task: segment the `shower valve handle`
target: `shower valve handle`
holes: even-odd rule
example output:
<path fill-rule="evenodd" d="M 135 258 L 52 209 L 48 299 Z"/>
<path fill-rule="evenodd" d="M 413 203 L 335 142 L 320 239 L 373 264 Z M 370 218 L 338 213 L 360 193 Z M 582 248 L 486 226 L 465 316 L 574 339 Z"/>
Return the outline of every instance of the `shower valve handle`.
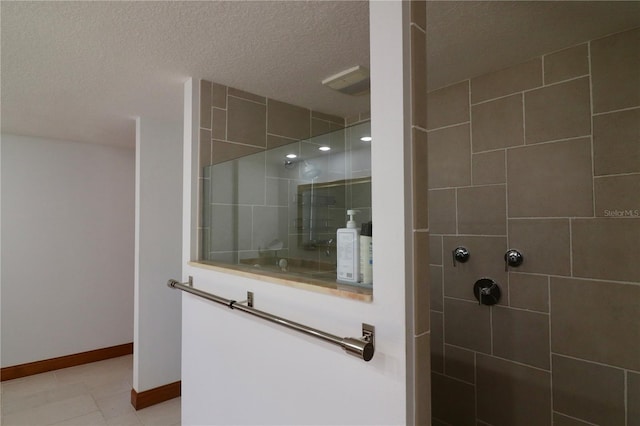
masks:
<path fill-rule="evenodd" d="M 455 267 L 458 261 L 460 263 L 465 263 L 469 260 L 470 254 L 469 250 L 464 247 L 460 246 L 456 248 L 455 248 L 452 253 L 453 259 L 453 266 Z"/>

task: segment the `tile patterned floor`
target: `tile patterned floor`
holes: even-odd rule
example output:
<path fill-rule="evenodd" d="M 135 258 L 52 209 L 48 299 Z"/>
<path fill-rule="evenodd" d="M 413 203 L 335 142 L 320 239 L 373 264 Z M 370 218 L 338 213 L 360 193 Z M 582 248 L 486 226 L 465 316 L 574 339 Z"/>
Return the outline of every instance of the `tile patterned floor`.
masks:
<path fill-rule="evenodd" d="M 130 355 L 112 359 L 3 382 L 1 386 L 1 401 L 0 424 L 4 426 L 22 425 L 29 426 L 44 426 L 48 425 L 73 426 L 170 426 L 180 425 L 181 413 L 180 397 L 136 412 L 130 403 L 130 395 L 132 378 L 133 360 Z"/>

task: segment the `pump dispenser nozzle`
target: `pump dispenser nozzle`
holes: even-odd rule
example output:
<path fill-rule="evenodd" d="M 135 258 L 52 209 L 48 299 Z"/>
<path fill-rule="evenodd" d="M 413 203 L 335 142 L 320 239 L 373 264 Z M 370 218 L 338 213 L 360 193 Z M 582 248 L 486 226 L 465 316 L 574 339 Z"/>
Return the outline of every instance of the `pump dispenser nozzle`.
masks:
<path fill-rule="evenodd" d="M 354 218 L 355 214 L 356 214 L 360 211 L 356 210 L 351 209 L 347 210 L 347 215 L 349 216 L 349 220 L 347 222 L 346 227 L 352 229 L 357 227 Z"/>

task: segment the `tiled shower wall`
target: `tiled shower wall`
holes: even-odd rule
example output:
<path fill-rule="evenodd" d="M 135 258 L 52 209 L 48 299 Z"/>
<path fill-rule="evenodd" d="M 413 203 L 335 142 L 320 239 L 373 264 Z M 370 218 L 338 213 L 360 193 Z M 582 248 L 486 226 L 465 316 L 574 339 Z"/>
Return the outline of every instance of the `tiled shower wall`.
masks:
<path fill-rule="evenodd" d="M 199 147 L 200 203 L 202 207 L 205 186 L 205 170 L 207 166 L 262 152 L 266 155 L 285 155 L 274 149 L 298 141 L 344 128 L 345 118 L 322 113 L 204 80 L 200 80 L 200 124 Z M 232 207 L 230 202 L 218 203 L 218 212 L 209 211 L 213 206 L 204 206 L 203 214 L 199 215 L 199 242 L 200 258 L 210 258 L 209 252 L 216 251 L 215 260 L 231 261 L 232 253 L 227 251 L 234 237 L 239 245 L 248 252 L 247 256 L 257 257 L 258 249 L 279 235 L 267 235 L 264 230 L 283 229 L 278 234 L 287 235 L 287 203 L 291 177 L 286 170 L 265 167 L 265 162 L 254 156 L 256 162 L 253 166 L 244 161 L 245 169 L 242 176 L 246 189 L 252 185 L 254 190 L 242 191 L 246 199 Z M 217 238 L 215 242 L 210 237 L 212 230 L 208 219 L 214 212 L 218 218 L 230 218 L 238 208 L 238 204 L 248 205 L 235 213 L 244 213 L 245 228 L 237 231 L 233 230 L 227 225 L 222 225 L 222 238 Z M 265 187 L 260 191 L 252 182 L 258 182 Z M 253 227 L 253 216 L 260 222 Z M 221 226 L 222 219 L 215 222 Z M 287 248 L 287 239 L 282 237 Z M 254 208 L 259 210 L 253 215 Z M 237 236 L 233 232 L 243 234 Z"/>
<path fill-rule="evenodd" d="M 412 1 L 409 27 L 410 37 L 410 77 L 411 133 L 412 185 L 413 275 L 412 286 L 407 290 L 413 302 L 408 320 L 411 325 L 414 364 L 407 370 L 412 373 L 414 402 L 413 425 L 429 425 L 431 411 L 430 348 L 431 338 L 429 308 L 429 265 L 424 261 L 429 255 L 429 238 L 427 202 L 427 171 L 424 166 L 427 162 L 427 125 L 426 34 L 426 1 Z"/>
<path fill-rule="evenodd" d="M 640 29 L 634 29 L 539 57 L 515 66 L 428 93 L 428 177 L 432 376 L 433 424 L 514 426 L 519 425 L 640 425 L 640 258 L 637 251 L 640 241 Z M 500 302 L 492 307 L 477 304 L 472 292 L 473 282 L 482 277 L 492 277 L 503 291 Z M 524 264 L 506 272 L 503 258 L 507 248 L 517 248 L 524 254 Z M 468 263 L 453 265 L 452 250 L 462 245 L 472 253 Z"/>

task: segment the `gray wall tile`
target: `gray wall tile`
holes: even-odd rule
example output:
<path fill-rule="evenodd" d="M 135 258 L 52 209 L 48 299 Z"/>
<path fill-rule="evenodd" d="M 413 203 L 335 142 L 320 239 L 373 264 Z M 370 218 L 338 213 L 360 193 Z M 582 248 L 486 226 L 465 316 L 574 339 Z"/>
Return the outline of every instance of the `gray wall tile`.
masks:
<path fill-rule="evenodd" d="M 470 170 L 471 160 L 470 150 L 469 127 L 468 123 L 463 125 L 456 126 L 428 132 L 428 180 L 429 188 L 438 188 L 469 185 L 471 182 L 471 174 Z"/>
<path fill-rule="evenodd" d="M 565 278 L 551 277 L 551 348 L 553 352 L 616 366 L 640 370 L 640 328 L 638 320 L 640 316 L 640 286 L 632 284 L 624 284 Z"/>
<path fill-rule="evenodd" d="M 549 346 L 549 316 L 546 314 L 524 311 L 497 306 L 492 309 L 493 355 L 548 370 L 550 369 Z"/>
<path fill-rule="evenodd" d="M 558 411 L 593 423 L 611 426 L 619 425 L 624 426 L 625 422 L 624 391 L 624 374 L 623 370 L 616 369 L 565 357 L 553 355 L 553 407 Z"/>
<path fill-rule="evenodd" d="M 593 216 L 593 208 L 591 146 L 589 138 L 580 138 L 566 141 L 530 146 L 509 150 L 507 154 L 507 173 L 509 212 L 509 217 L 546 217 Z"/>
<path fill-rule="evenodd" d="M 541 58 L 537 58 L 530 61 L 526 62 L 498 71 L 475 78 L 471 80 L 471 102 L 475 103 L 521 91 L 534 88 L 542 85 L 542 67 Z"/>
<path fill-rule="evenodd" d="M 589 74 L 588 44 L 585 43 L 544 56 L 544 78 L 545 84 L 549 84 Z"/>
<path fill-rule="evenodd" d="M 428 93 L 427 100 L 427 129 L 434 129 L 455 124 L 466 122 L 470 120 L 469 91 L 469 81 L 468 80 Z"/>
<path fill-rule="evenodd" d="M 525 93 L 525 132 L 527 144 L 561 139 L 587 135 L 591 133 L 591 116 L 589 78 L 586 77 L 553 85 Z"/>
<path fill-rule="evenodd" d="M 477 372 L 477 388 L 478 402 L 477 407 L 478 419 L 496 426 L 531 425 L 551 425 L 551 381 L 550 373 L 481 354 L 477 354 L 476 364 Z"/>
<path fill-rule="evenodd" d="M 503 148 L 514 146 L 523 145 L 524 141 L 522 103 L 522 94 L 516 94 L 511 96 L 472 106 L 472 142 L 473 152 L 478 152 Z"/>
<path fill-rule="evenodd" d="M 631 110 L 595 116 L 593 118 L 593 128 L 594 170 L 596 175 L 640 172 L 640 108 Z"/>
<path fill-rule="evenodd" d="M 637 254 L 628 248 L 637 246 L 640 236 L 640 217 L 629 218 L 573 219 L 572 226 L 573 276 L 581 277 L 611 280 L 640 282 L 640 265 Z"/>
<path fill-rule="evenodd" d="M 591 42 L 591 61 L 593 88 L 594 112 L 603 112 L 626 108 L 640 105 L 640 27 L 632 30 L 597 40 Z"/>

